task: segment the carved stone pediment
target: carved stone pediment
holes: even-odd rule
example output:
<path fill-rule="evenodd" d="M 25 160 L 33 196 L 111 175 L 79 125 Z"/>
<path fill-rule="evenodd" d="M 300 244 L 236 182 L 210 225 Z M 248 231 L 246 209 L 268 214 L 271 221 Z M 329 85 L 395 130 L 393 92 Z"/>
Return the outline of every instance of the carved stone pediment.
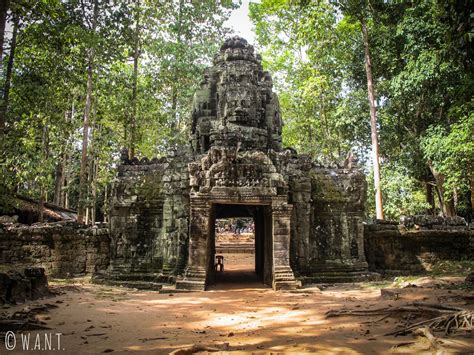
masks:
<path fill-rule="evenodd" d="M 264 151 L 237 151 L 233 148 L 213 147 L 199 160 L 188 164 L 188 168 L 191 187 L 194 191 L 209 192 L 217 187 L 252 188 L 287 188 L 287 183 L 282 174 L 278 172 L 270 157 Z"/>

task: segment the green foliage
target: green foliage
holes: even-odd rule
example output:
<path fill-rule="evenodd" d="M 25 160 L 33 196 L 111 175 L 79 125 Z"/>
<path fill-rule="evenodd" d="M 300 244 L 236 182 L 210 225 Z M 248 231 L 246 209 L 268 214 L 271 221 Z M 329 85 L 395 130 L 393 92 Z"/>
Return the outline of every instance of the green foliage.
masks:
<path fill-rule="evenodd" d="M 456 196 L 458 210 L 463 204 L 469 209 L 468 196 L 473 168 L 473 126 L 472 101 L 473 93 L 471 9 L 468 1 L 449 2 L 424 0 L 419 2 L 262 0 L 249 6 L 265 68 L 272 72 L 284 119 L 283 143 L 320 160 L 340 160 L 350 148 L 355 148 L 363 164 L 367 165 L 370 149 L 370 131 L 363 44 L 360 29 L 361 17 L 367 22 L 377 98 L 382 166 L 382 181 L 388 218 L 397 218 L 402 214 L 421 213 L 427 208 L 423 188 L 426 183 L 435 184 L 446 201 Z M 188 138 L 186 129 L 192 96 L 201 74 L 229 30 L 222 26 L 234 6 L 232 1 L 172 1 L 142 0 L 131 3 L 117 0 L 99 1 L 100 9 L 95 32 L 92 25 L 93 1 L 25 1 L 11 1 L 9 21 L 17 23 L 18 39 L 14 58 L 4 140 L 0 163 L 0 204 L 8 205 L 8 195 L 14 192 L 38 198 L 42 192 L 51 201 L 57 184 L 58 169 L 62 164 L 67 183 L 61 188 L 68 193 L 70 207 L 76 208 L 80 151 L 87 77 L 87 59 L 94 48 L 93 91 L 89 153 L 89 205 L 104 203 L 92 198 L 94 188 L 96 199 L 104 199 L 107 186 L 112 180 L 120 149 L 134 144 L 136 156 L 152 158 L 186 142 Z M 2 67 L 4 79 L 11 51 L 6 50 Z M 139 55 L 137 76 L 134 71 L 133 60 L 137 47 Z M 132 136 L 133 115 L 137 129 Z M 135 100 L 132 89 L 136 78 Z M 434 172 L 442 177 L 435 181 Z"/>
<path fill-rule="evenodd" d="M 450 13 L 442 2 L 423 1 L 417 6 L 407 7 L 396 27 L 396 35 L 404 44 L 402 55 L 406 64 L 393 73 L 393 78 L 389 85 L 391 95 L 387 109 L 387 117 L 393 117 L 394 122 L 387 126 L 386 134 L 390 136 L 397 135 L 397 140 L 408 158 L 412 175 L 421 180 L 436 184 L 436 189 L 446 205 L 456 196 L 457 211 L 469 218 L 471 209 L 467 186 L 472 164 L 466 156 L 472 155 L 472 147 L 468 144 L 465 148 L 471 148 L 471 152 L 460 152 L 459 158 L 454 150 L 463 145 L 463 139 L 454 132 L 450 139 L 443 139 L 443 134 L 450 135 L 451 129 L 464 131 L 468 130 L 465 118 L 471 109 L 473 73 L 467 69 L 472 61 L 465 56 L 470 50 L 466 49 L 465 35 L 469 31 L 466 23 L 470 10 L 461 3 Z M 387 145 L 390 154 L 396 155 L 399 149 L 396 145 Z M 460 121 L 463 128 L 455 128 Z M 441 205 L 444 213 L 449 211 Z M 463 165 L 455 165 L 454 160 Z M 461 35 L 463 40 L 459 41 Z"/>
<path fill-rule="evenodd" d="M 280 96 L 280 102 L 285 124 L 283 131 L 283 141 L 285 145 L 292 146 L 301 152 L 310 154 L 315 158 L 324 159 L 328 158 L 341 159 L 356 141 L 366 139 L 369 126 L 363 120 L 355 120 L 352 116 L 348 116 L 344 107 L 353 103 L 358 115 L 361 107 L 366 108 L 366 95 L 362 101 L 354 102 L 355 95 L 349 99 L 344 93 L 347 82 L 347 64 L 352 58 L 352 38 L 358 30 L 356 26 L 344 20 L 339 21 L 337 8 L 325 2 L 308 2 L 301 6 L 297 6 L 287 1 L 264 0 L 259 4 L 251 4 L 250 15 L 255 24 L 259 43 L 265 47 L 263 54 L 263 63 L 265 68 L 274 74 L 276 88 Z"/>
<path fill-rule="evenodd" d="M 421 140 L 421 146 L 425 159 L 431 162 L 437 171 L 446 176 L 444 184 L 447 196 L 452 198 L 455 193 L 462 194 L 470 189 L 469 181 L 473 178 L 474 164 L 474 142 L 472 138 L 474 130 L 474 114 L 472 111 L 472 103 L 458 107 L 454 107 L 451 113 L 454 117 L 459 117 L 458 122 L 451 125 L 446 128 L 440 125 L 433 125 L 428 128 Z"/>
<path fill-rule="evenodd" d="M 336 160 L 351 147 L 355 148 L 367 166 L 370 149 L 369 112 L 367 102 L 367 81 L 364 65 L 364 50 L 360 28 L 361 19 L 367 24 L 373 75 L 377 97 L 380 151 L 386 214 L 390 218 L 396 218 L 400 215 L 423 212 L 426 207 L 423 196 L 425 183 L 434 184 L 445 203 L 455 196 L 458 210 L 463 209 L 469 210 L 469 181 L 472 177 L 472 106 L 473 86 L 471 10 L 468 1 L 450 2 L 424 0 L 417 2 L 355 1 L 301 1 L 263 0 L 258 4 L 252 4 L 251 17 L 255 24 L 259 42 L 264 48 L 264 66 L 276 74 L 276 88 L 280 95 L 284 121 L 283 142 L 317 158 Z M 370 211 L 373 197 L 368 198 Z M 442 174 L 435 178 L 436 171 Z"/>
<path fill-rule="evenodd" d="M 422 191 L 422 187 L 419 181 L 410 176 L 405 168 L 398 164 L 384 164 L 383 174 L 381 176 L 381 181 L 383 188 L 383 193 L 385 218 L 388 220 L 397 221 L 403 216 L 423 214 L 431 207 L 426 201 L 426 198 Z M 367 200 L 368 214 L 369 218 L 375 219 L 375 200 L 372 198 L 375 193 L 372 173 L 367 174 L 368 186 L 368 196 Z"/>
<path fill-rule="evenodd" d="M 114 0 L 97 1 L 99 8 L 95 31 L 93 24 L 94 1 L 40 1 L 12 2 L 10 21 L 14 18 L 19 22 L 17 47 L 15 52 L 6 125 L 7 130 L 2 151 L 1 168 L 2 210 L 6 210 L 7 201 L 4 197 L 14 192 L 38 199 L 42 192 L 50 202 L 55 196 L 60 170 L 66 181 L 60 188 L 67 193 L 69 207 L 77 208 L 80 157 L 86 89 L 88 58 L 94 52 L 92 100 L 88 153 L 88 189 L 86 198 L 88 206 L 100 208 L 105 202 L 106 189 L 113 179 L 121 148 L 129 146 L 133 138 L 137 156 L 151 158 L 164 154 L 173 147 L 187 141 L 186 123 L 193 92 L 202 71 L 209 63 L 219 44 L 229 31 L 222 26 L 234 6 L 231 1 L 209 2 L 140 0 L 132 3 Z M 132 84 L 134 79 L 133 56 L 138 44 L 139 52 L 136 98 L 136 134 L 131 136 Z M 10 55 L 8 51 L 1 69 L 5 70 Z"/>

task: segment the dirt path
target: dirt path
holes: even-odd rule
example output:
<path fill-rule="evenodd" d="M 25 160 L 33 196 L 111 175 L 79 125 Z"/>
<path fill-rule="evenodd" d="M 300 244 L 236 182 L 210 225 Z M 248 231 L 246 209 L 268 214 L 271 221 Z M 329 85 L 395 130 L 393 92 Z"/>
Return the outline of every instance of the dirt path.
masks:
<path fill-rule="evenodd" d="M 51 303 L 59 305 L 42 318 L 56 332 L 62 333 L 61 346 L 68 353 L 87 353 L 145 351 L 157 353 L 167 353 L 179 348 L 197 344 L 213 347 L 225 351 L 317 352 L 325 354 L 387 353 L 394 350 L 393 346 L 405 342 L 413 342 L 415 338 L 411 335 L 399 337 L 382 335 L 394 329 L 402 320 L 389 318 L 374 323 L 379 317 L 342 317 L 325 319 L 325 313 L 329 310 L 346 308 L 357 309 L 371 309 L 381 307 L 393 307 L 415 301 L 461 304 L 472 309 L 474 305 L 459 301 L 466 291 L 432 288 L 427 286 L 403 289 L 398 300 L 392 301 L 381 298 L 379 289 L 366 287 L 362 284 L 341 285 L 325 288 L 321 291 L 314 287 L 291 293 L 275 292 L 256 282 L 238 285 L 232 284 L 216 285 L 211 291 L 187 293 L 170 293 L 146 292 L 121 288 L 85 284 L 76 288 L 71 288 L 64 294 L 34 304 Z M 474 351 L 474 340 L 472 332 L 448 337 L 441 337 L 445 349 L 453 351 Z M 430 345 L 420 341 L 414 344 L 399 349 L 405 352 L 418 352 Z M 32 331 L 32 335 L 45 333 Z M 25 307 L 19 305 L 12 309 Z"/>

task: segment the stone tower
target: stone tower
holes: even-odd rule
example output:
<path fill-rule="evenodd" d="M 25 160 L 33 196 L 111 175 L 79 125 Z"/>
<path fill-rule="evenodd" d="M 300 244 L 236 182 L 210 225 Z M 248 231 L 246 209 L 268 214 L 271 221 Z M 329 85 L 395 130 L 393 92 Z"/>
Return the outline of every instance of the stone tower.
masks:
<path fill-rule="evenodd" d="M 207 152 L 213 146 L 223 147 L 238 146 L 240 150 L 258 150 L 281 149 L 281 130 L 282 124 L 277 96 L 272 90 L 272 82 L 270 74 L 262 70 L 259 56 L 254 56 L 254 49 L 243 38 L 235 37 L 225 41 L 220 52 L 215 56 L 214 66 L 206 70 L 200 89 L 195 93 L 193 104 L 191 133 L 193 151 L 198 154 Z"/>
<path fill-rule="evenodd" d="M 272 90 L 271 76 L 262 69 L 260 57 L 254 54 L 254 48 L 240 37 L 233 37 L 224 42 L 211 67 L 207 69 L 193 100 L 190 128 L 190 149 L 162 159 L 128 161 L 125 155 L 114 184 L 111 205 L 112 262 L 108 275 L 111 280 L 136 280 L 151 285 L 162 282 L 176 282 L 177 288 L 192 289 L 203 289 L 214 280 L 215 219 L 230 217 L 252 217 L 255 223 L 255 270 L 263 282 L 277 289 L 295 288 L 302 281 L 350 281 L 361 277 L 368 271 L 364 252 L 362 222 L 364 217 L 365 177 L 357 168 L 355 159 L 349 157 L 343 165 L 322 166 L 303 155 L 299 155 L 292 149 L 282 149 L 281 136 L 282 120 L 277 96 Z"/>

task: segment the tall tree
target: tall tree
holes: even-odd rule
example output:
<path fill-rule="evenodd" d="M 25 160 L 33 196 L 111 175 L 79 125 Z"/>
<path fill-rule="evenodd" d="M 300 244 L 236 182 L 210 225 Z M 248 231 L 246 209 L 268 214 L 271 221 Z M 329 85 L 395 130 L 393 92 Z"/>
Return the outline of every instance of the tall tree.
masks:
<path fill-rule="evenodd" d="M 391 186 L 403 180 L 404 187 L 399 189 L 390 188 L 383 194 L 391 219 L 409 210 L 413 213 L 421 213 L 430 206 L 420 199 L 420 191 L 426 191 L 433 212 L 439 206 L 447 216 L 453 213 L 452 202 L 465 195 L 469 184 L 469 164 L 451 165 L 451 171 L 445 168 L 452 157 L 443 143 L 443 155 L 434 156 L 425 142 L 436 140 L 441 129 L 449 135 L 453 126 L 462 119 L 464 130 L 456 130 L 459 139 L 450 140 L 461 142 L 467 126 L 465 113 L 469 110 L 472 93 L 472 37 L 470 33 L 469 6 L 467 1 L 449 3 L 441 1 L 389 2 L 376 0 L 306 1 L 291 1 L 263 0 L 258 4 L 251 4 L 251 16 L 255 24 L 259 41 L 264 47 L 264 67 L 278 72 L 276 84 L 285 118 L 284 141 L 306 152 L 336 158 L 337 143 L 330 150 L 323 147 L 333 140 L 345 148 L 355 146 L 365 164 L 370 149 L 379 146 L 386 175 L 382 181 Z M 403 201 L 408 191 L 412 200 L 408 209 L 397 208 L 397 201 Z M 380 135 L 379 145 L 370 137 L 376 138 L 375 132 Z M 323 103 L 319 109 L 309 109 L 317 106 L 313 103 Z M 436 191 L 438 198 L 435 202 L 431 191 Z M 379 159 L 374 159 L 374 165 L 376 171 Z M 405 179 L 400 179 L 402 172 L 407 175 Z M 320 90 L 323 94 L 310 96 Z M 371 120 L 366 119 L 371 112 Z M 374 192 L 381 189 L 374 187 Z"/>
<path fill-rule="evenodd" d="M 1 99 L 0 108 L 0 140 L 3 141 L 3 139 L 5 128 L 6 117 L 8 108 L 10 92 L 11 84 L 11 79 L 14 62 L 15 54 L 17 43 L 18 28 L 19 26 L 18 20 L 16 16 L 14 16 L 13 23 L 13 28 L 12 37 L 10 43 L 10 48 L 7 65 L 5 79 L 3 86 L 3 94 Z"/>
<path fill-rule="evenodd" d="M 377 125 L 376 100 L 372 71 L 372 62 L 370 52 L 369 34 L 368 33 L 366 21 L 363 14 L 359 14 L 359 21 L 361 26 L 364 49 L 365 66 L 367 81 L 367 87 L 368 99 L 370 110 L 371 139 L 372 143 L 372 160 L 374 176 L 375 198 L 376 218 L 382 220 L 384 219 L 383 205 L 380 172 L 380 166 L 379 149 Z"/>
<path fill-rule="evenodd" d="M 8 0 L 4 0 L 0 2 L 0 58 L 3 58 L 3 50 L 5 34 L 5 30 L 7 18 L 7 15 L 10 1 Z"/>
<path fill-rule="evenodd" d="M 138 69 L 141 47 L 141 32 L 140 23 L 141 11 L 140 0 L 135 0 L 135 33 L 134 37 L 133 60 L 132 90 L 131 106 L 132 106 L 131 114 L 130 127 L 130 143 L 129 158 L 132 159 L 135 155 L 136 136 L 137 114 L 137 96 L 138 74 Z"/>
<path fill-rule="evenodd" d="M 355 26 L 347 21 L 339 21 L 337 8 L 326 2 L 303 2 L 299 4 L 282 1 L 265 0 L 259 4 L 251 3 L 250 14 L 256 26 L 256 32 L 260 44 L 264 46 L 263 63 L 265 68 L 275 73 L 275 86 L 280 96 L 280 104 L 285 120 L 283 131 L 283 140 L 285 145 L 290 145 L 320 160 L 335 160 L 342 159 L 355 141 L 364 140 L 369 125 L 355 118 L 361 113 L 361 108 L 354 109 L 354 97 L 341 95 L 342 88 L 347 86 L 346 78 L 348 55 L 353 49 L 353 43 L 347 39 L 355 36 Z M 342 108 L 347 105 L 351 106 L 352 115 L 347 115 Z"/>
<path fill-rule="evenodd" d="M 44 222 L 44 204 L 47 198 L 46 193 L 45 179 L 40 179 L 39 184 L 40 185 L 39 189 L 40 191 L 38 205 L 38 216 L 39 214 L 38 222 Z M 46 118 L 43 127 L 42 139 L 41 146 L 41 154 L 43 161 L 47 161 L 49 157 L 49 136 L 48 123 Z"/>
<path fill-rule="evenodd" d="M 398 55 L 400 65 L 386 66 L 388 72 L 387 101 L 384 109 L 386 117 L 394 117 L 384 127 L 384 135 L 397 139 L 384 139 L 386 154 L 392 159 L 396 159 L 410 168 L 410 173 L 425 184 L 435 188 L 427 188 L 427 200 L 433 201 L 431 191 L 436 191 L 437 205 L 442 213 L 449 216 L 456 214 L 455 207 L 459 208 L 470 199 L 464 196 L 470 190 L 469 179 L 471 163 L 455 164 L 448 170 L 440 157 L 451 157 L 450 149 L 447 145 L 439 144 L 439 131 L 449 135 L 452 129 L 462 122 L 465 130 L 469 126 L 465 120 L 472 105 L 473 81 L 472 62 L 472 38 L 469 34 L 470 30 L 470 9 L 468 1 L 449 3 L 441 1 L 419 1 L 421 2 L 395 5 L 387 5 L 382 13 L 397 18 L 390 26 L 391 30 L 383 36 L 393 38 L 400 43 Z M 452 144 L 461 144 L 456 149 L 462 152 L 463 139 L 445 139 Z M 435 155 L 430 147 L 437 146 L 440 150 Z M 465 155 L 459 154 L 460 162 Z M 456 130 L 459 134 L 463 130 Z"/>
<path fill-rule="evenodd" d="M 90 118 L 92 102 L 93 88 L 94 65 L 95 59 L 95 40 L 94 36 L 96 31 L 99 11 L 99 7 L 98 0 L 94 0 L 91 21 L 90 20 L 91 25 L 90 30 L 92 34 L 92 40 L 88 49 L 87 62 L 87 83 L 84 114 L 83 125 L 83 131 L 81 160 L 79 178 L 79 195 L 78 214 L 77 219 L 78 223 L 83 223 L 84 221 L 86 207 L 87 185 L 88 146 L 89 132 Z"/>

